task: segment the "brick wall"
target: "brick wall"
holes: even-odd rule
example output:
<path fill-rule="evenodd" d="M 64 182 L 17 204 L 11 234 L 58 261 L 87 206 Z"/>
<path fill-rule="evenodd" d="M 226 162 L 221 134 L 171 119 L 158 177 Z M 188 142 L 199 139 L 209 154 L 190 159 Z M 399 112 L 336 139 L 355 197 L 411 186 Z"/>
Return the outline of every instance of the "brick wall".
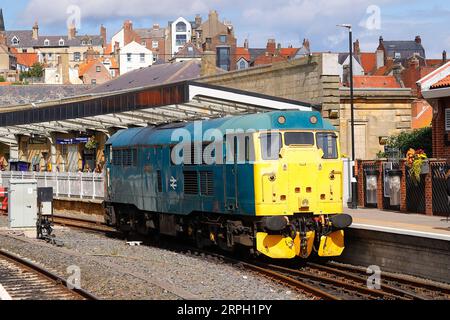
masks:
<path fill-rule="evenodd" d="M 438 112 L 434 114 L 432 123 L 433 131 L 432 135 L 433 137 L 433 157 L 443 159 L 450 159 L 450 145 L 446 145 L 445 116 L 445 107 L 450 108 L 450 97 L 445 99 L 440 99 L 437 106 Z M 450 137 L 450 131 L 449 134 Z"/>

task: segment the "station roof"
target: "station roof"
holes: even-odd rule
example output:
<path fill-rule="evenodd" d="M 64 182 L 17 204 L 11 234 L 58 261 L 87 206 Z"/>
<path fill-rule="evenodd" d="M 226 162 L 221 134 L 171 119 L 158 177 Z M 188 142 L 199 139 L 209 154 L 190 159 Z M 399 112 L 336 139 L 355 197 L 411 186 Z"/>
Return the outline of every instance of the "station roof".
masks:
<path fill-rule="evenodd" d="M 40 103 L 19 106 L 5 107 L 0 110 L 0 142 L 11 145 L 17 145 L 16 135 L 33 135 L 51 137 L 53 133 L 85 132 L 89 130 L 104 132 L 109 135 L 117 129 L 133 127 L 143 127 L 179 121 L 188 121 L 223 117 L 227 115 L 237 115 L 278 110 L 296 110 L 311 111 L 319 108 L 312 104 L 245 91 L 190 81 L 182 81 L 168 84 L 119 90 L 111 92 L 90 93 L 85 95 Z"/>

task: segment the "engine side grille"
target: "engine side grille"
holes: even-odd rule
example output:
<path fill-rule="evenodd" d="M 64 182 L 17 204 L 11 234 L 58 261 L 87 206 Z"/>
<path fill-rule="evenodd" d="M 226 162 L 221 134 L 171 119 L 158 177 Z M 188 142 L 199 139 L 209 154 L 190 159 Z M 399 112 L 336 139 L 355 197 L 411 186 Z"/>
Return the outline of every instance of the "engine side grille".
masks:
<path fill-rule="evenodd" d="M 198 179 L 198 175 L 196 171 L 184 171 L 184 193 L 186 194 L 197 195 L 199 192 Z"/>
<path fill-rule="evenodd" d="M 210 196 L 214 194 L 214 185 L 213 172 L 209 171 L 204 171 L 200 172 L 200 186 L 201 194 L 203 195 Z"/>

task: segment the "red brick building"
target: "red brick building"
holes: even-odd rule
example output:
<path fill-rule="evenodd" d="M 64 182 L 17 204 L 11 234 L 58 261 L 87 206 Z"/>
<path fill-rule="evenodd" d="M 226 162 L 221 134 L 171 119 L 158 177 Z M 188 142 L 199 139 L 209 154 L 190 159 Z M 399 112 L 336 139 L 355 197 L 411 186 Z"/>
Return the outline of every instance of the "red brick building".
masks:
<path fill-rule="evenodd" d="M 450 159 L 450 61 L 418 81 L 423 97 L 429 102 L 433 109 L 433 118 L 432 122 L 433 138 L 433 156 L 436 158 L 441 158 Z"/>

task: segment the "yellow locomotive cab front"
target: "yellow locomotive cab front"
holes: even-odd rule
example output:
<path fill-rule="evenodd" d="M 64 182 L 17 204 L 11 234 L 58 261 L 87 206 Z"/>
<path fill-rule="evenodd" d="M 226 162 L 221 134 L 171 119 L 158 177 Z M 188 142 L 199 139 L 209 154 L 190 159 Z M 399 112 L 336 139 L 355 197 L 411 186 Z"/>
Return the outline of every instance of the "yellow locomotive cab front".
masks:
<path fill-rule="evenodd" d="M 343 210 L 343 163 L 339 156 L 338 138 L 335 132 L 305 132 L 287 131 L 269 135 L 262 132 L 259 138 L 261 142 L 257 147 L 256 153 L 262 156 L 255 164 L 254 169 L 255 174 L 256 216 L 263 216 L 280 217 L 288 220 L 289 224 L 286 228 L 289 234 L 278 231 L 272 232 L 268 230 L 257 233 L 256 242 L 258 252 L 270 257 L 284 259 L 297 257 L 308 258 L 314 250 L 320 256 L 324 257 L 337 256 L 341 255 L 344 249 L 344 231 L 340 227 L 346 227 L 348 222 L 333 224 L 329 217 L 342 214 Z M 274 141 L 279 141 L 281 148 L 275 148 L 276 155 L 267 155 L 268 151 L 264 150 L 266 141 L 273 147 Z M 352 220 L 345 216 L 346 221 Z"/>

